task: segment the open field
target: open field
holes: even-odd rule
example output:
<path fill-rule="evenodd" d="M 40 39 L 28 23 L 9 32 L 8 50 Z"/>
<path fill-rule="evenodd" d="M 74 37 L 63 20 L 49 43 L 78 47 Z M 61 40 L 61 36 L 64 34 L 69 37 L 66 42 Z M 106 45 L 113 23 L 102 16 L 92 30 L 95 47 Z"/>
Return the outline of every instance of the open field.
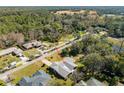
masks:
<path fill-rule="evenodd" d="M 15 56 L 14 56 L 10 54 L 11 55 L 5 55 L 7 56 L 0 57 L 0 69 L 1 69 L 7 66 L 11 63 L 15 61 L 17 62 L 21 60 Z"/>

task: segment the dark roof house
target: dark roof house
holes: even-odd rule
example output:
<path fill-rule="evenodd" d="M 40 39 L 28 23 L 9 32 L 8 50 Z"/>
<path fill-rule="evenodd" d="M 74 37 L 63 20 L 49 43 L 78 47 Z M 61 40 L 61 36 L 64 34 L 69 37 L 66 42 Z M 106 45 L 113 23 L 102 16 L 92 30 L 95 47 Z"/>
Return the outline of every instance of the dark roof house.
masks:
<path fill-rule="evenodd" d="M 42 86 L 47 85 L 48 82 L 51 78 L 49 75 L 44 72 L 45 71 L 39 70 L 41 71 L 37 71 L 34 75 L 33 73 L 32 77 L 24 77 L 20 80 L 19 85 L 22 86 Z"/>

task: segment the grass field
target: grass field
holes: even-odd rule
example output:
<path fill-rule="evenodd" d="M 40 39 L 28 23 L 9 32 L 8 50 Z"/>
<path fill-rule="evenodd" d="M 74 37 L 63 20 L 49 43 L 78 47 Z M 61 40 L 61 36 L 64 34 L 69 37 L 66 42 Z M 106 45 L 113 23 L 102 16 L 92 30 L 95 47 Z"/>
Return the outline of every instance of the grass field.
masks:
<path fill-rule="evenodd" d="M 0 67 L 1 69 L 7 66 L 11 63 L 15 61 L 17 62 L 21 60 L 15 56 L 14 56 L 10 54 L 11 55 L 5 55 L 7 56 L 0 57 Z"/>
<path fill-rule="evenodd" d="M 65 35 L 67 36 L 63 36 L 59 41 L 60 42 L 65 42 L 69 41 L 69 40 L 74 38 L 73 35 Z"/>
<path fill-rule="evenodd" d="M 30 49 L 23 52 L 23 53 L 26 57 L 31 58 L 35 57 L 35 55 L 39 55 L 40 53 L 37 49 L 33 48 L 34 49 Z"/>
<path fill-rule="evenodd" d="M 46 59 L 52 62 L 57 62 L 62 60 L 64 58 L 62 57 L 61 56 L 59 53 L 54 53 L 54 54 L 48 57 L 46 57 Z"/>
<path fill-rule="evenodd" d="M 32 73 L 33 75 L 36 71 L 40 70 L 44 70 L 46 73 L 47 69 L 46 71 L 47 67 L 46 65 L 43 65 L 43 63 L 39 61 L 35 63 L 30 65 L 27 67 L 25 67 L 25 68 L 15 72 L 10 75 L 11 80 L 12 78 L 12 83 L 14 84 L 18 83 L 18 82 L 22 77 L 27 76 L 32 76 Z"/>

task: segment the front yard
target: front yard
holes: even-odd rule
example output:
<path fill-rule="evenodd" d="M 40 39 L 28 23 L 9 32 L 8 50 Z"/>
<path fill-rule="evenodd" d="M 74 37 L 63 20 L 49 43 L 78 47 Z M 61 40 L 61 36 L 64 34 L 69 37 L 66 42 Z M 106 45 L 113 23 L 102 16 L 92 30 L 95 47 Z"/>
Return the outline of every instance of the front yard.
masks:
<path fill-rule="evenodd" d="M 4 69 L 2 68 L 6 67 L 11 63 L 15 61 L 16 62 L 20 61 L 21 60 L 17 57 L 10 54 L 11 55 L 8 55 L 0 57 L 0 69 Z"/>
<path fill-rule="evenodd" d="M 30 49 L 23 52 L 24 55 L 30 59 L 34 59 L 35 57 L 40 55 L 41 54 L 40 51 L 36 50 L 38 49 L 32 48 L 34 49 Z"/>

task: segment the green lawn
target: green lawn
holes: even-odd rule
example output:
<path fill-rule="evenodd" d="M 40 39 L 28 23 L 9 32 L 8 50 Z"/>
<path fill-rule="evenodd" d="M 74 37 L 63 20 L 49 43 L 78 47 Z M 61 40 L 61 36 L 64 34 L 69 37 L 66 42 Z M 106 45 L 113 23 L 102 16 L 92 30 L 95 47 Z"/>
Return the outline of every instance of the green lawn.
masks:
<path fill-rule="evenodd" d="M 58 60 L 58 62 L 64 59 L 62 58 L 64 57 L 60 57 L 62 56 L 58 53 L 54 53 L 54 54 L 48 57 L 46 57 L 46 59 L 52 62 L 57 62 Z"/>
<path fill-rule="evenodd" d="M 10 77 L 12 79 L 12 83 L 15 84 L 17 84 L 20 79 L 25 76 L 32 76 L 32 73 L 33 75 L 36 71 L 41 70 L 45 70 L 43 71 L 47 72 L 47 68 L 49 68 L 45 65 L 43 65 L 43 63 L 39 61 L 35 63 L 30 65 L 29 66 L 22 69 L 11 74 Z"/>
<path fill-rule="evenodd" d="M 34 49 L 30 49 L 23 52 L 24 55 L 29 58 L 35 58 L 35 55 L 40 55 L 41 54 L 40 51 L 36 50 L 38 49 L 32 48 Z"/>
<path fill-rule="evenodd" d="M 15 56 L 14 56 L 10 54 L 11 55 L 8 55 L 0 57 L 0 67 L 1 69 L 7 66 L 11 63 L 15 61 L 17 62 L 21 60 Z"/>
<path fill-rule="evenodd" d="M 63 36 L 62 38 L 60 38 L 59 42 L 65 42 L 69 41 L 69 40 L 74 38 L 73 35 L 67 35 Z"/>

